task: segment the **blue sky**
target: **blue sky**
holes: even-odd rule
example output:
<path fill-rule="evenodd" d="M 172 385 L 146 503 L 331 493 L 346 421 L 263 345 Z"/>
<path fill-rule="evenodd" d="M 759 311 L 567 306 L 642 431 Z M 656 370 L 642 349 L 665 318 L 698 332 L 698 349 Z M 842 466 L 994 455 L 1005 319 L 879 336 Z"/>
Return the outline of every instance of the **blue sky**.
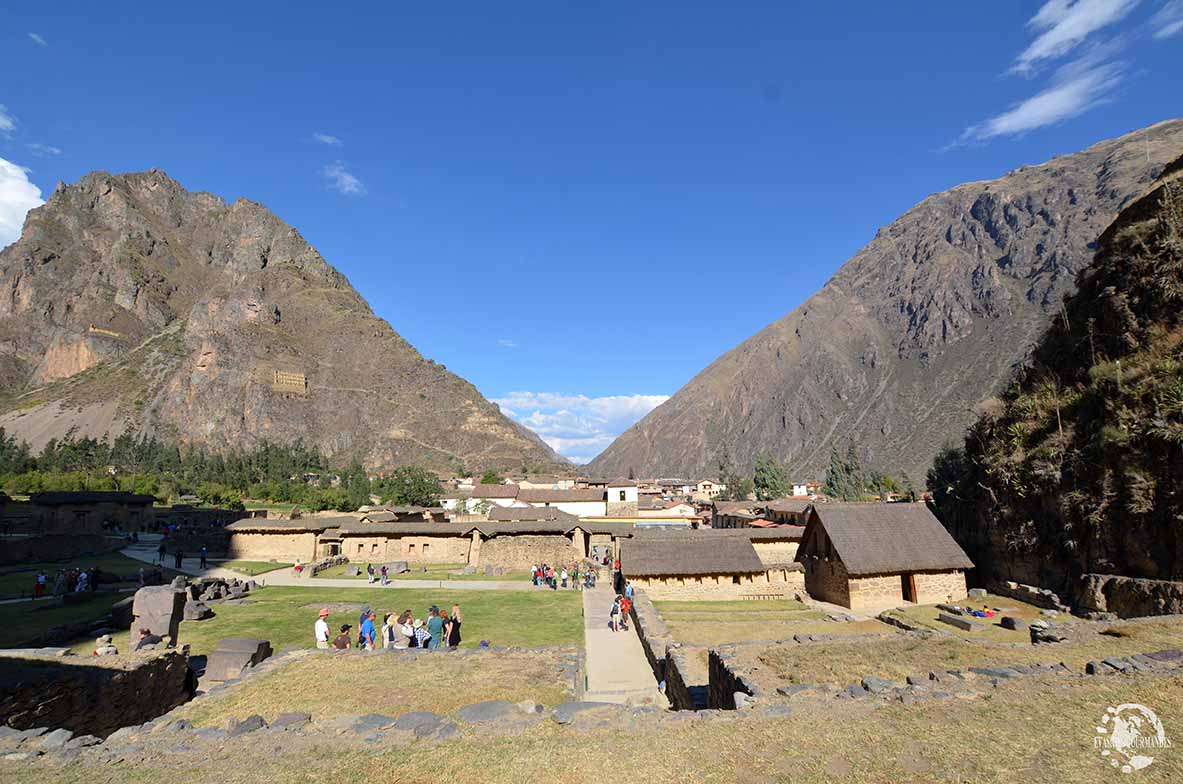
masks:
<path fill-rule="evenodd" d="M 376 312 L 422 351 L 464 377 L 571 457 L 584 460 L 722 353 L 801 303 L 880 228 L 928 194 L 968 180 L 988 178 L 1183 113 L 1183 0 L 1053 0 L 1047 3 L 707 3 L 667 2 L 409 4 L 203 3 L 155 9 L 141 3 L 7 2 L 0 27 L 0 240 L 12 241 L 26 210 L 63 181 L 91 172 L 162 168 L 189 188 L 261 201 L 301 231 L 367 297 Z"/>

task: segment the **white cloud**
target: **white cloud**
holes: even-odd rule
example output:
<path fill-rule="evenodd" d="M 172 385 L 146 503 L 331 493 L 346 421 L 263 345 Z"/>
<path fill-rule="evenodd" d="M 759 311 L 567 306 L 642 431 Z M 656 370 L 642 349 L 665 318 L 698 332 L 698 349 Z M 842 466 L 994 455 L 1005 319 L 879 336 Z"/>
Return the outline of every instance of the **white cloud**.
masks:
<path fill-rule="evenodd" d="M 517 343 L 510 339 L 503 339 L 497 339 L 497 345 L 500 347 L 510 349 L 517 347 Z"/>
<path fill-rule="evenodd" d="M 1041 32 L 1017 58 L 1012 70 L 1018 73 L 1029 73 L 1039 64 L 1044 61 L 1057 59 L 1066 55 L 1083 42 L 1093 33 L 1121 21 L 1138 5 L 1139 0 L 1048 0 L 1026 24 L 1029 29 Z"/>
<path fill-rule="evenodd" d="M 1050 85 L 1038 93 L 1014 105 L 1008 110 L 966 129 L 958 141 L 962 143 L 1019 134 L 1075 117 L 1104 102 L 1108 94 L 1119 85 L 1125 73 L 1125 65 L 1120 62 L 1105 62 L 1105 55 L 1113 51 L 1113 47 L 1096 47 L 1094 51 L 1057 69 Z"/>
<path fill-rule="evenodd" d="M 312 139 L 321 144 L 331 146 L 341 146 L 343 143 L 341 139 L 331 135 L 317 132 L 312 134 Z"/>
<path fill-rule="evenodd" d="M 5 247 L 19 238 L 25 217 L 28 211 L 44 203 L 39 188 L 28 180 L 28 170 L 4 159 L 0 159 L 0 248 Z"/>
<path fill-rule="evenodd" d="M 7 136 L 16 128 L 16 119 L 9 112 L 5 105 L 0 104 L 0 134 Z"/>
<path fill-rule="evenodd" d="M 1161 40 L 1183 32 L 1183 0 L 1170 0 L 1151 18 L 1151 24 L 1154 28 L 1153 37 Z"/>
<path fill-rule="evenodd" d="M 56 156 L 61 155 L 63 151 L 55 146 L 38 143 L 30 143 L 25 146 L 35 155 L 42 156 Z"/>
<path fill-rule="evenodd" d="M 48 47 L 47 41 L 40 35 L 34 32 L 29 32 L 28 35 L 31 40 L 39 46 L 44 47 Z"/>
<path fill-rule="evenodd" d="M 342 162 L 337 161 L 322 168 L 322 175 L 329 180 L 330 186 L 345 195 L 358 196 L 364 196 L 367 192 L 365 186 L 358 178 L 348 171 Z"/>
<path fill-rule="evenodd" d="M 666 395 L 617 395 L 591 398 L 584 395 L 566 395 L 554 393 L 513 392 L 495 401 L 506 415 L 537 433 L 553 450 L 577 463 L 588 462 L 610 444 L 614 438 L 668 398 Z"/>

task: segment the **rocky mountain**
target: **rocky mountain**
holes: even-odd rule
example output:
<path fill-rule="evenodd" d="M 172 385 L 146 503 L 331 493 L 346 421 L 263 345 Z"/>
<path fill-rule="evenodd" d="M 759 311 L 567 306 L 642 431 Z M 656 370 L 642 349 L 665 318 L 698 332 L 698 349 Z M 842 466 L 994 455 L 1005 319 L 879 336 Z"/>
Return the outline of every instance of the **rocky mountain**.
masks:
<path fill-rule="evenodd" d="M 241 198 L 232 205 L 209 193 L 189 192 L 159 170 L 119 175 L 95 171 L 73 185 L 59 185 L 45 205 L 29 212 L 20 240 L 0 252 L 0 426 L 37 446 L 72 429 L 79 435 L 107 436 L 130 429 L 217 449 L 300 439 L 335 458 L 359 457 L 372 468 L 414 463 L 440 468 L 552 468 L 563 461 L 535 435 L 506 418 L 470 384 L 423 356 L 373 312 L 350 283 L 295 231 L 261 205 Z M 407 300 L 408 318 L 434 318 L 432 303 Z"/>
<path fill-rule="evenodd" d="M 696 476 L 716 473 L 720 458 L 727 454 L 738 469 L 749 471 L 762 451 L 789 463 L 794 477 L 821 478 L 833 446 L 844 451 L 853 440 L 866 467 L 911 477 L 918 486 L 940 446 L 963 435 L 979 402 L 1002 388 L 1074 288 L 1075 275 L 1092 259 L 1095 240 L 1120 210 L 1142 194 L 1166 164 L 1183 151 L 1183 120 L 1170 120 L 1038 165 L 1019 168 L 996 180 L 967 183 L 929 197 L 882 230 L 805 303 L 716 360 L 668 400 L 615 440 L 588 468 L 598 475 Z"/>
<path fill-rule="evenodd" d="M 1066 300 L 1021 373 L 1000 398 L 990 401 L 960 448 L 940 454 L 930 477 L 941 518 L 971 555 L 986 581 L 1007 579 L 1072 591 L 1086 573 L 1165 579 L 1183 579 L 1183 328 L 1183 157 L 1171 164 L 1150 192 L 1126 208 L 1100 238 L 1095 260 L 1080 276 L 1077 292 Z"/>

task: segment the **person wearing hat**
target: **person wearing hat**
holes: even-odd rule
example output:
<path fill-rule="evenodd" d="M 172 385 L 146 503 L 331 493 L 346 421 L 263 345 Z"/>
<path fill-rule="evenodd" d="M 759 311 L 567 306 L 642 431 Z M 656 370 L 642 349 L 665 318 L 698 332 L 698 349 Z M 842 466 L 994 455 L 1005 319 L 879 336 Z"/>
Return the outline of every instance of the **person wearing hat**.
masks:
<path fill-rule="evenodd" d="M 314 623 L 314 634 L 317 649 L 328 649 L 330 646 L 330 630 L 327 621 L 329 614 L 329 609 L 326 607 L 320 609 L 317 621 Z"/>
<path fill-rule="evenodd" d="M 431 640 L 431 635 L 425 626 L 422 619 L 414 619 L 414 625 L 415 647 L 424 648 L 428 648 Z"/>
<path fill-rule="evenodd" d="M 332 645 L 334 649 L 341 650 L 348 650 L 351 646 L 351 640 L 349 630 L 352 628 L 350 624 L 342 624 L 340 627 L 340 633 L 334 640 Z"/>

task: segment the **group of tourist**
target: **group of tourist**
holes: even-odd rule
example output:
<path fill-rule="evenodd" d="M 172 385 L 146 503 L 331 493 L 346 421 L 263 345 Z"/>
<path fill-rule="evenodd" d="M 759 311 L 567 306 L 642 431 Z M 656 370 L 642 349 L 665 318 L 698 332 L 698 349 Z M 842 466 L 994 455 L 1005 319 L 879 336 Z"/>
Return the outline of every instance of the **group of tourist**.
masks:
<path fill-rule="evenodd" d="M 348 623 L 340 624 L 336 637 L 332 637 L 328 620 L 330 613 L 328 608 L 322 608 L 314 625 L 314 635 L 317 647 L 323 649 L 347 650 L 353 648 L 365 650 L 418 648 L 432 650 L 455 650 L 461 642 L 462 617 L 459 605 L 453 605 L 450 614 L 433 604 L 428 610 L 425 618 L 415 618 L 412 609 L 407 609 L 396 618 L 393 613 L 384 613 L 381 627 L 377 627 L 377 612 L 367 607 L 362 610 L 358 621 L 356 635 L 351 630 L 355 627 Z"/>
<path fill-rule="evenodd" d="M 99 576 L 99 571 L 96 566 L 89 569 L 59 569 L 56 575 L 52 589 L 52 595 L 59 596 L 69 593 L 75 593 L 94 592 L 97 588 Z M 43 570 L 39 570 L 34 579 L 33 594 L 35 598 L 40 598 L 46 595 L 49 588 L 47 573 Z"/>
<path fill-rule="evenodd" d="M 552 566 L 545 564 L 536 564 L 531 567 L 532 582 L 535 587 L 545 587 L 553 590 L 570 587 L 579 590 L 595 587 L 597 576 L 596 569 L 589 563 L 574 562 L 568 566 L 564 566 L 557 570 Z"/>

